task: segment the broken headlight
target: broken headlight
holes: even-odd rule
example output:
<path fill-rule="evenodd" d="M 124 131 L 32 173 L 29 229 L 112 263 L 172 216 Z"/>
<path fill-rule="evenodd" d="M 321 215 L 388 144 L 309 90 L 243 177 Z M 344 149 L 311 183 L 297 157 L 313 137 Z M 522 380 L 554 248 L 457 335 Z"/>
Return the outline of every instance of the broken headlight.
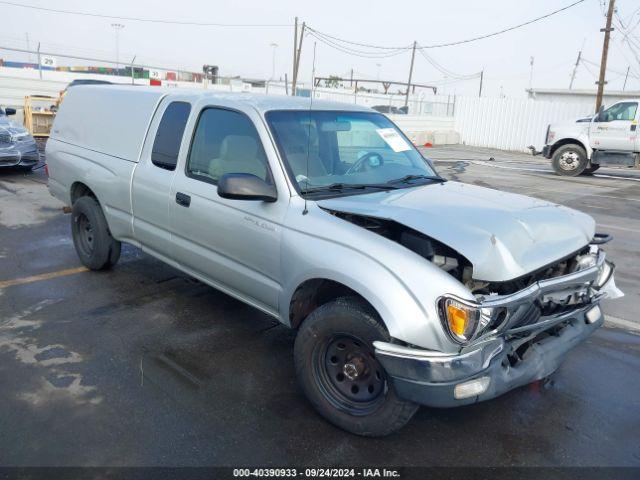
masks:
<path fill-rule="evenodd" d="M 492 309 L 485 308 L 465 302 L 449 297 L 441 297 L 438 303 L 439 314 L 443 325 L 445 329 L 451 338 L 458 343 L 464 344 L 478 337 L 491 322 L 493 312 Z"/>
<path fill-rule="evenodd" d="M 612 276 L 614 268 L 613 264 L 605 260 L 600 268 L 598 276 L 594 284 L 595 288 L 600 288 L 606 284 Z"/>

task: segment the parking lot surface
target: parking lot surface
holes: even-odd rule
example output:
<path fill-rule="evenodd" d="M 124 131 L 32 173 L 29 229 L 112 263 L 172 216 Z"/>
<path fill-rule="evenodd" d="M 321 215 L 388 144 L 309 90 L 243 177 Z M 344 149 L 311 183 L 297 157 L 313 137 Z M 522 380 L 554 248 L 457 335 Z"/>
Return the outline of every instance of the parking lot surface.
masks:
<path fill-rule="evenodd" d="M 294 378 L 292 351 L 294 333 L 258 311 L 194 280 L 131 247 L 125 247 L 121 261 L 110 273 L 86 272 L 76 257 L 70 235 L 69 218 L 47 191 L 42 169 L 31 174 L 0 170 L 0 401 L 0 465 L 27 466 L 278 466 L 293 465 L 568 466 L 640 466 L 640 340 L 637 308 L 640 292 L 640 174 L 625 170 L 602 170 L 592 177 L 564 178 L 553 175 L 547 161 L 520 155 L 458 146 L 427 150 L 440 172 L 449 179 L 535 196 L 582 210 L 597 218 L 598 230 L 612 233 L 616 239 L 606 250 L 618 266 L 617 281 L 627 297 L 605 305 L 608 324 L 575 350 L 549 383 L 529 385 L 489 402 L 448 410 L 422 408 L 404 430 L 383 439 L 365 439 L 348 434 L 321 420 L 304 397 Z"/>

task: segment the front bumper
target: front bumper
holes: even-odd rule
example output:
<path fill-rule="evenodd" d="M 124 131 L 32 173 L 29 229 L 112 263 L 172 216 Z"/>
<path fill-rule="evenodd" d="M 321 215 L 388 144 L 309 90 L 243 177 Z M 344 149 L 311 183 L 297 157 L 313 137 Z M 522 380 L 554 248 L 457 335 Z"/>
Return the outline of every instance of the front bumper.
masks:
<path fill-rule="evenodd" d="M 0 144 L 0 167 L 13 167 L 17 166 L 28 167 L 35 166 L 39 160 L 39 153 L 35 141 L 31 140 L 32 141 L 23 141 L 10 144 Z"/>
<path fill-rule="evenodd" d="M 605 261 L 601 252 L 596 266 L 564 276 L 538 282 L 525 289 L 511 295 L 489 298 L 481 303 L 482 307 L 508 307 L 510 314 L 506 322 L 455 354 L 448 354 L 383 342 L 374 342 L 376 356 L 392 379 L 395 389 L 401 398 L 432 407 L 451 407 L 465 405 L 494 398 L 508 391 L 548 376 L 557 369 L 568 352 L 583 341 L 604 323 L 604 318 L 598 302 L 608 296 L 614 298 L 623 294 L 615 286 L 612 264 L 610 277 L 596 290 L 594 284 Z M 534 305 L 553 296 L 584 294 L 585 290 L 589 296 L 582 303 L 556 314 L 532 317 L 529 312 Z"/>

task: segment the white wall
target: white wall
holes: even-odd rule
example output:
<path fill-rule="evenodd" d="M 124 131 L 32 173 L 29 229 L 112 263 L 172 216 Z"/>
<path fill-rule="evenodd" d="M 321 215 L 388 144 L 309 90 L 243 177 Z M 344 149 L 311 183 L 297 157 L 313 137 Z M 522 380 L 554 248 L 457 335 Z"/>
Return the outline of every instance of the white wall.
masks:
<path fill-rule="evenodd" d="M 543 146 L 544 138 L 548 124 L 560 121 L 571 121 L 591 114 L 593 109 L 591 102 L 583 103 L 546 102 L 528 99 L 457 97 L 455 106 L 454 125 L 455 130 L 460 133 L 461 142 L 468 145 L 516 151 L 528 151 L 527 146 L 532 145 L 539 149 Z"/>

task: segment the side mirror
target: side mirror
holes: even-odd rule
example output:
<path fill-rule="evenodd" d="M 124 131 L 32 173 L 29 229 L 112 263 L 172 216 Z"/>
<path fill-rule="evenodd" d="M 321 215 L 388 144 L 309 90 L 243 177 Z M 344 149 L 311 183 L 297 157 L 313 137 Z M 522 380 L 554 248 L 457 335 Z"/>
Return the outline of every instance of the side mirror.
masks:
<path fill-rule="evenodd" d="M 222 175 L 218 182 L 218 195 L 223 198 L 241 200 L 247 200 L 271 202 L 275 202 L 277 198 L 277 192 L 275 186 L 269 184 L 255 175 L 244 173 L 231 173 Z"/>
<path fill-rule="evenodd" d="M 595 122 L 601 122 L 606 121 L 603 114 L 605 107 L 604 105 L 601 105 L 598 111 L 593 120 Z"/>
<path fill-rule="evenodd" d="M 10 115 L 14 115 L 16 114 L 16 110 L 15 108 L 11 108 L 7 107 L 9 108 L 5 108 L 5 115 L 10 116 Z"/>

